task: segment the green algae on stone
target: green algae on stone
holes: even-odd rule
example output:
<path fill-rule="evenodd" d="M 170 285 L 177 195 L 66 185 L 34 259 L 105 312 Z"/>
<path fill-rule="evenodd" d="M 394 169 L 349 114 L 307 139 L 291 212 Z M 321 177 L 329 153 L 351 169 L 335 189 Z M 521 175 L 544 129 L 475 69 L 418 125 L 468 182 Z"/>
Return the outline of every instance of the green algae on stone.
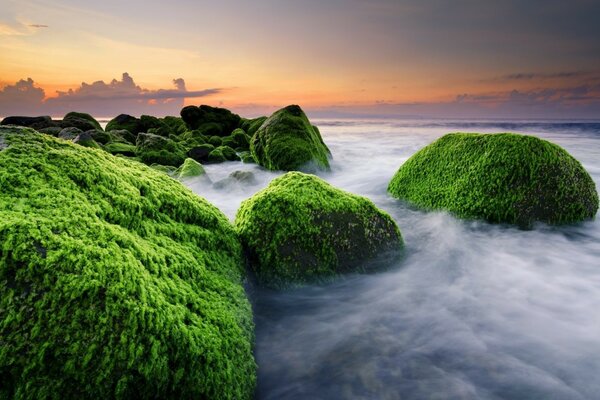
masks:
<path fill-rule="evenodd" d="M 593 218 L 598 208 L 598 196 L 593 180 L 578 161 L 557 145 L 532 136 L 507 133 L 492 134 L 452 133 L 444 136 L 417 152 L 401 166 L 389 184 L 388 190 L 394 197 L 405 200 L 425 209 L 438 210 L 447 210 L 462 218 L 479 218 L 495 223 L 507 223 L 528 226 L 537 221 L 553 224 L 567 223 Z"/>
<path fill-rule="evenodd" d="M 315 130 L 300 107 L 296 105 L 291 105 L 277 111 L 264 122 L 252 137 L 250 149 L 257 163 L 270 170 L 304 170 L 310 172 L 329 169 L 329 162 L 328 158 L 330 153 L 323 141 L 319 132 Z"/>
<path fill-rule="evenodd" d="M 105 151 L 115 155 L 120 154 L 129 157 L 136 157 L 136 146 L 127 143 L 117 142 L 112 142 L 107 144 L 103 147 Z"/>
<path fill-rule="evenodd" d="M 254 134 L 267 119 L 266 115 L 252 119 L 242 119 L 240 126 L 250 137 Z"/>
<path fill-rule="evenodd" d="M 105 131 L 118 130 L 126 130 L 130 132 L 135 135 L 143 131 L 143 127 L 141 122 L 139 119 L 127 114 L 120 114 L 107 123 Z"/>
<path fill-rule="evenodd" d="M 72 126 L 76 127 L 84 131 L 92 129 L 102 130 L 102 128 L 98 121 L 89 114 L 80 112 L 68 112 L 63 118 L 61 125 L 65 127 Z"/>
<path fill-rule="evenodd" d="M 216 163 L 227 161 L 239 161 L 240 159 L 235 150 L 227 146 L 221 146 L 217 147 L 209 153 L 207 162 Z"/>
<path fill-rule="evenodd" d="M 0 351 L 0 399 L 150 399 L 171 398 L 248 399 L 253 398 L 256 366 L 252 356 L 253 326 L 251 309 L 242 287 L 243 275 L 242 249 L 233 227 L 220 211 L 175 180 L 142 164 L 119 158 L 97 149 L 89 149 L 23 128 L 1 127 L 0 132 Z"/>
<path fill-rule="evenodd" d="M 182 179 L 196 177 L 203 175 L 205 175 L 205 171 L 202 165 L 193 159 L 191 158 L 186 158 L 184 162 L 176 171 L 178 179 Z"/>
<path fill-rule="evenodd" d="M 162 136 L 148 133 L 139 133 L 137 137 L 136 146 L 136 154 L 147 164 L 151 164 L 155 163 L 163 165 L 169 165 L 179 167 L 185 159 L 185 149 L 178 143 Z"/>
<path fill-rule="evenodd" d="M 276 288 L 326 281 L 337 275 L 350 272 L 362 272 L 379 266 L 377 261 L 390 255 L 396 255 L 403 246 L 401 234 L 396 224 L 389 215 L 379 209 L 368 199 L 335 188 L 316 176 L 297 172 L 289 172 L 275 179 L 263 190 L 243 202 L 235 217 L 235 225 L 249 257 L 250 263 L 259 283 Z"/>

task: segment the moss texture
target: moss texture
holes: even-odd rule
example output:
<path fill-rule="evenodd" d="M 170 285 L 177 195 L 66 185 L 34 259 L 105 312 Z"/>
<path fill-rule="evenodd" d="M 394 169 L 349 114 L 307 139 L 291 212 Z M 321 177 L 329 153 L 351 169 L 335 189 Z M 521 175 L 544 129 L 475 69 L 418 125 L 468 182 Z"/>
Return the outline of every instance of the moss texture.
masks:
<path fill-rule="evenodd" d="M 403 245 L 401 234 L 396 224 L 389 215 L 381 211 L 368 199 L 339 190 L 317 177 L 299 172 L 289 172 L 271 182 L 268 187 L 243 202 L 236 215 L 235 224 L 259 283 L 271 287 L 278 288 L 328 280 L 342 273 L 364 271 L 375 264 L 368 264 L 383 254 L 399 251 Z"/>
<path fill-rule="evenodd" d="M 73 126 L 83 130 L 84 131 L 94 129 L 101 131 L 102 129 L 101 125 L 90 114 L 79 112 L 68 112 L 63 118 L 61 125 L 66 127 Z"/>
<path fill-rule="evenodd" d="M 140 133 L 137 138 L 136 145 L 136 154 L 145 164 L 154 164 L 169 165 L 177 167 L 181 165 L 185 159 L 185 150 L 180 144 L 162 136 L 146 133 Z"/>
<path fill-rule="evenodd" d="M 217 147 L 209 153 L 207 161 L 213 163 L 228 161 L 239 161 L 240 159 L 235 150 L 227 146 L 220 146 Z"/>
<path fill-rule="evenodd" d="M 205 171 L 202 165 L 193 159 L 191 158 L 186 158 L 183 164 L 176 171 L 178 179 L 182 179 L 196 177 L 200 176 L 205 174 Z"/>
<path fill-rule="evenodd" d="M 406 200 L 425 209 L 444 209 L 464 218 L 479 218 L 495 223 L 504 222 L 529 227 L 535 220 L 553 224 L 566 223 L 593 218 L 598 208 L 598 197 L 594 182 L 578 161 L 557 145 L 535 137 L 508 133 L 492 134 L 455 133 L 446 135 L 417 152 L 401 166 L 389 184 L 388 191 L 395 197 Z"/>
<path fill-rule="evenodd" d="M 302 170 L 312 172 L 318 170 L 329 170 L 329 151 L 317 130 L 315 130 L 300 107 L 296 105 L 291 105 L 275 112 L 261 125 L 252 138 L 250 149 L 257 163 L 270 170 Z"/>
<path fill-rule="evenodd" d="M 126 130 L 130 132 L 135 135 L 143 131 L 143 127 L 139 119 L 129 115 L 125 114 L 120 114 L 107 123 L 105 131 L 118 130 Z"/>
<path fill-rule="evenodd" d="M 22 128 L 0 128 L 0 340 L 0 398 L 29 399 L 148 398 L 184 398 L 239 399 L 252 398 L 255 378 L 255 365 L 252 355 L 253 326 L 250 306 L 242 287 L 243 271 L 240 244 L 232 227 L 220 211 L 173 179 L 139 163 L 117 158 L 97 149 L 88 149 Z"/>
<path fill-rule="evenodd" d="M 187 106 L 182 109 L 180 113 L 182 119 L 190 129 L 197 129 L 199 128 L 206 132 L 203 134 L 212 135 L 227 136 L 239 125 L 241 118 L 227 109 L 205 105 L 197 106 Z"/>

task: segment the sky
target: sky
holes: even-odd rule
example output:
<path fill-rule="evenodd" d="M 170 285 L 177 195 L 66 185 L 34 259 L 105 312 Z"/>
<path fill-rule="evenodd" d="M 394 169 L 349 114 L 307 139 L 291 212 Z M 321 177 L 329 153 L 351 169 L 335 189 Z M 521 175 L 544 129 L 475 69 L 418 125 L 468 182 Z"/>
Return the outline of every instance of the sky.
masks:
<path fill-rule="evenodd" d="M 288 104 L 300 104 L 310 116 L 323 117 L 555 118 L 600 119 L 600 0 L 543 1 L 425 0 L 219 0 L 123 1 L 109 0 L 0 0 L 0 115 L 61 115 L 72 110 L 88 112 L 100 118 L 121 114 L 177 115 L 183 105 L 202 104 L 225 107 L 248 117 L 267 114 Z"/>

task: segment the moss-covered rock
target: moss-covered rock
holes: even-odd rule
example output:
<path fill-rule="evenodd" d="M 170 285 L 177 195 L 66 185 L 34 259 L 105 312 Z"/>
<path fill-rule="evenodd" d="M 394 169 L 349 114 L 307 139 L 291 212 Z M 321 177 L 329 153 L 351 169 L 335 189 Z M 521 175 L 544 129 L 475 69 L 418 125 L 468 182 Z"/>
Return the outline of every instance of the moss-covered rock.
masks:
<path fill-rule="evenodd" d="M 26 127 L 30 127 L 34 129 L 41 129 L 51 127 L 59 127 L 58 123 L 52 120 L 50 116 L 39 116 L 35 117 L 21 116 L 10 116 L 3 119 L 0 123 L 0 125 L 13 125 Z"/>
<path fill-rule="evenodd" d="M 260 165 L 271 170 L 301 170 L 308 171 L 329 170 L 329 150 L 325 145 L 318 131 L 315 130 L 300 107 L 296 105 L 291 105 L 275 112 L 261 125 L 252 138 L 250 148 L 256 162 Z"/>
<path fill-rule="evenodd" d="M 57 137 L 66 140 L 72 140 L 74 139 L 83 132 L 81 129 L 74 127 L 68 127 L 63 129 L 58 133 Z"/>
<path fill-rule="evenodd" d="M 144 131 L 144 127 L 139 119 L 127 114 L 120 114 L 107 123 L 105 131 L 120 130 L 126 130 L 130 132 L 135 135 L 139 133 Z"/>
<path fill-rule="evenodd" d="M 245 163 L 256 163 L 256 162 L 250 151 L 243 151 L 239 153 L 239 156 L 242 162 Z"/>
<path fill-rule="evenodd" d="M 100 148 L 99 144 L 92 138 L 91 134 L 87 132 L 83 132 L 73 139 L 73 143 L 77 144 L 81 146 L 93 148 Z"/>
<path fill-rule="evenodd" d="M 139 163 L 117 158 L 103 151 L 85 148 L 25 129 L 0 128 L 0 205 L 0 398 L 55 399 L 143 399 L 174 398 L 249 399 L 254 395 L 255 365 L 252 355 L 253 326 L 250 306 L 242 287 L 243 269 L 240 244 L 230 223 L 220 211 L 173 179 Z"/>
<path fill-rule="evenodd" d="M 248 150 L 250 145 L 250 137 L 246 134 L 244 130 L 240 128 L 236 128 L 231 134 L 228 138 L 230 138 L 232 144 L 228 144 L 224 142 L 224 144 L 228 145 L 233 148 L 238 148 Z"/>
<path fill-rule="evenodd" d="M 223 138 L 222 138 L 218 136 L 210 136 L 207 142 L 212 145 L 216 147 L 221 146 L 223 143 Z"/>
<path fill-rule="evenodd" d="M 250 171 L 234 171 L 226 178 L 218 181 L 213 184 L 213 188 L 220 189 L 231 187 L 242 187 L 251 186 L 257 184 L 257 181 L 254 174 Z"/>
<path fill-rule="evenodd" d="M 136 146 L 128 143 L 118 142 L 112 142 L 107 144 L 102 148 L 106 151 L 114 155 L 118 154 L 129 157 L 136 157 Z"/>
<path fill-rule="evenodd" d="M 169 165 L 177 167 L 181 165 L 185 159 L 185 149 L 179 144 L 170 139 L 158 135 L 147 133 L 139 133 L 137 137 L 136 146 L 136 155 L 141 158 L 143 162 L 150 165 L 155 163 L 163 165 Z"/>
<path fill-rule="evenodd" d="M 178 179 L 183 179 L 187 178 L 198 177 L 206 174 L 206 173 L 202 165 L 193 159 L 191 158 L 186 158 L 183 164 L 178 168 L 176 172 Z"/>
<path fill-rule="evenodd" d="M 594 217 L 598 208 L 598 197 L 594 182 L 579 162 L 559 146 L 536 137 L 506 133 L 496 134 L 477 134 L 455 133 L 446 135 L 417 152 L 401 166 L 389 184 L 388 191 L 395 197 L 406 200 L 422 208 L 447 210 L 462 218 L 478 218 L 496 223 L 503 222 L 526 226 L 538 221 L 554 224 L 585 220 Z"/>
<path fill-rule="evenodd" d="M 240 123 L 240 127 L 251 137 L 258 129 L 267 119 L 266 115 L 252 119 L 243 119 Z"/>
<path fill-rule="evenodd" d="M 82 131 L 86 131 L 94 129 L 101 131 L 102 129 L 101 125 L 90 114 L 78 112 L 69 112 L 64 116 L 62 122 L 61 120 L 59 124 L 63 127 L 75 127 L 81 129 Z"/>
<path fill-rule="evenodd" d="M 211 163 L 217 163 L 227 161 L 239 161 L 240 159 L 235 150 L 227 146 L 221 146 L 217 147 L 209 153 L 207 161 Z"/>
<path fill-rule="evenodd" d="M 49 127 L 37 129 L 38 132 L 46 134 L 53 136 L 58 137 L 58 135 L 62 130 L 63 128 L 56 126 L 52 126 L 50 127 Z"/>
<path fill-rule="evenodd" d="M 236 215 L 235 226 L 249 255 L 251 266 L 261 284 L 272 287 L 281 287 L 328 280 L 341 273 L 365 271 L 379 266 L 377 260 L 381 257 L 399 252 L 403 245 L 401 234 L 396 224 L 389 215 L 379 209 L 368 199 L 336 189 L 316 176 L 297 172 L 289 172 L 271 182 L 268 187 L 243 202 Z"/>
<path fill-rule="evenodd" d="M 188 157 L 189 157 L 201 163 L 207 161 L 210 153 L 216 148 L 212 145 L 207 143 L 206 144 L 202 144 L 194 147 L 190 149 L 187 153 Z"/>
<path fill-rule="evenodd" d="M 214 134 L 222 136 L 227 136 L 237 127 L 241 119 L 239 115 L 235 114 L 228 110 L 223 108 L 213 107 L 206 105 L 202 105 L 198 107 L 194 106 L 187 106 L 182 109 L 180 115 L 190 130 L 200 128 L 204 125 L 211 124 L 211 129 L 215 129 Z"/>

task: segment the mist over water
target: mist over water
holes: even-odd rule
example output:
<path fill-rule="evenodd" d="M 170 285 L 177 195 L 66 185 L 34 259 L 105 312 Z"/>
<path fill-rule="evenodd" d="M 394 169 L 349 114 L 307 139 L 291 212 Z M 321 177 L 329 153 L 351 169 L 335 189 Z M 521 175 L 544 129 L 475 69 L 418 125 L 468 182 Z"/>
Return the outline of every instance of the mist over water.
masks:
<path fill-rule="evenodd" d="M 489 122 L 478 123 L 426 121 L 370 122 L 360 121 L 315 121 L 333 154 L 332 171 L 320 176 L 337 187 L 368 197 L 397 221 L 407 245 L 404 258 L 391 265 L 389 271 L 368 275 L 353 275 L 324 286 L 312 286 L 285 292 L 251 289 L 256 325 L 256 358 L 259 366 L 257 398 L 265 399 L 568 399 L 600 399 L 600 220 L 562 227 L 551 227 L 541 224 L 527 231 L 504 225 L 492 225 L 477 221 L 463 221 L 443 212 L 424 213 L 386 195 L 386 187 L 398 167 L 416 151 L 445 133 L 459 131 L 498 132 L 511 131 L 536 135 L 561 145 L 582 163 L 600 188 L 600 124 Z M 231 163 L 205 166 L 213 183 L 225 178 L 235 170 L 253 171 L 257 182 L 249 185 L 231 184 L 217 190 L 205 181 L 191 180 L 186 184 L 233 219 L 241 201 L 267 185 L 279 173 L 267 172 L 254 165 Z"/>

